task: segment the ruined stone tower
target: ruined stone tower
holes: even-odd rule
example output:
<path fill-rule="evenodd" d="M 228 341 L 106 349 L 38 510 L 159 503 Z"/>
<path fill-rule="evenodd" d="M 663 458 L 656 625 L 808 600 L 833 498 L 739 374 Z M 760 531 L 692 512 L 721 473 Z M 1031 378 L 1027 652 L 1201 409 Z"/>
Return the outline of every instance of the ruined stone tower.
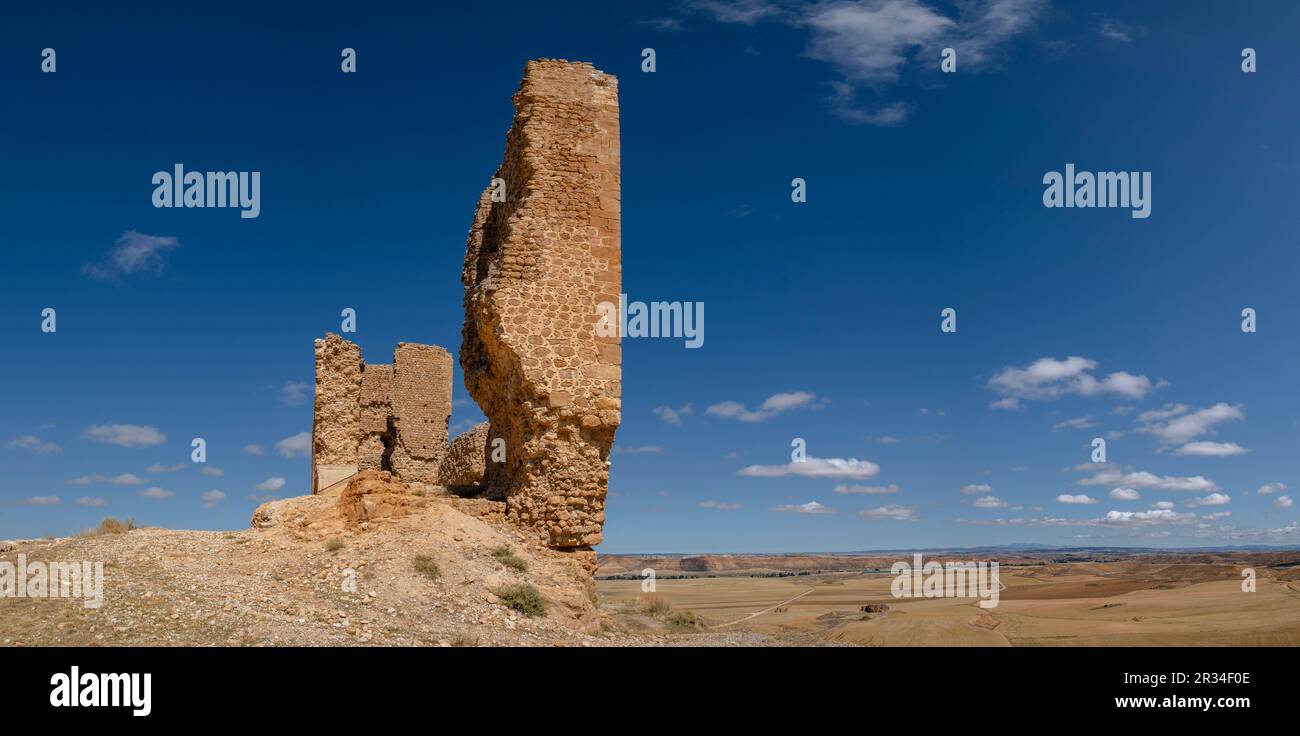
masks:
<path fill-rule="evenodd" d="M 463 271 L 466 316 L 459 358 L 467 389 L 490 421 L 490 437 L 505 439 L 505 461 L 487 463 L 488 494 L 505 497 L 510 521 L 536 530 L 549 547 L 582 551 L 601 541 L 610 451 L 620 419 L 621 361 L 619 336 L 597 336 L 598 303 L 618 304 L 621 284 L 619 126 L 616 78 L 585 64 L 541 59 L 527 64 L 524 78 L 514 97 L 515 115 L 497 177 L 504 181 L 504 201 L 494 201 L 492 185 L 481 196 L 469 235 Z"/>
<path fill-rule="evenodd" d="M 365 469 L 389 470 L 406 483 L 437 484 L 440 466 L 447 452 L 451 397 L 452 363 L 450 354 L 440 346 L 398 343 L 392 365 L 364 364 L 359 346 L 331 333 L 321 340 L 316 340 L 316 394 L 312 438 L 312 493 L 317 493 Z"/>

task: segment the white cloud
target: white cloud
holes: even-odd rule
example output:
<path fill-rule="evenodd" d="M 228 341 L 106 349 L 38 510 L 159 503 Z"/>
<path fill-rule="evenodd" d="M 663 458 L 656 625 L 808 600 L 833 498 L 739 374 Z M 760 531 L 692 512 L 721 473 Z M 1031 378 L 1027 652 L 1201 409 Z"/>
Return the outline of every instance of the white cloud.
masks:
<path fill-rule="evenodd" d="M 203 493 L 200 498 L 203 508 L 215 508 L 220 502 L 226 498 L 226 494 L 222 491 L 218 490 L 210 490 Z"/>
<path fill-rule="evenodd" d="M 626 446 L 614 445 L 614 453 L 627 454 L 663 453 L 663 448 L 660 446 Z"/>
<path fill-rule="evenodd" d="M 306 403 L 308 391 L 310 387 L 307 383 L 298 381 L 286 381 L 279 390 L 279 402 L 285 406 L 299 406 Z"/>
<path fill-rule="evenodd" d="M 44 495 L 42 496 L 33 496 L 19 501 L 20 504 L 27 505 L 57 505 L 61 502 L 59 497 L 54 495 Z"/>
<path fill-rule="evenodd" d="M 225 473 L 223 469 L 215 467 L 203 467 L 200 471 L 200 473 L 206 476 L 216 478 L 223 477 Z"/>
<path fill-rule="evenodd" d="M 1291 508 L 1293 505 L 1293 501 L 1289 495 L 1280 495 L 1274 502 L 1275 507 L 1282 509 Z"/>
<path fill-rule="evenodd" d="M 1112 499 L 1119 500 L 1126 500 L 1131 501 L 1140 500 L 1140 493 L 1136 490 L 1129 488 L 1118 487 L 1111 490 L 1108 496 Z"/>
<path fill-rule="evenodd" d="M 726 503 L 713 500 L 707 500 L 699 503 L 698 505 L 703 508 L 706 508 L 722 510 L 735 510 L 741 508 L 741 504 L 737 503 Z"/>
<path fill-rule="evenodd" d="M 706 414 L 748 422 L 756 422 L 765 420 L 782 412 L 802 408 L 819 408 L 826 403 L 824 399 L 820 401 L 814 393 L 803 391 L 774 394 L 766 399 L 758 410 L 750 410 L 742 403 L 735 401 L 725 401 L 709 406 L 706 410 Z"/>
<path fill-rule="evenodd" d="M 1202 492 L 1219 490 L 1219 486 L 1213 481 L 1198 475 L 1189 477 L 1173 476 L 1160 476 L 1147 472 L 1125 472 L 1115 469 L 1105 469 L 1090 477 L 1077 481 L 1081 485 L 1097 485 L 1120 486 L 1136 489 L 1152 489 L 1172 491 L 1195 491 Z"/>
<path fill-rule="evenodd" d="M 1055 499 L 1058 503 L 1067 504 L 1097 504 L 1097 500 L 1085 494 L 1072 495 L 1070 494 L 1060 494 Z"/>
<path fill-rule="evenodd" d="M 691 415 L 693 411 L 692 404 L 688 403 L 676 409 L 668 406 L 663 406 L 655 407 L 653 411 L 663 422 L 675 426 L 681 426 L 681 417 Z"/>
<path fill-rule="evenodd" d="M 750 465 L 738 471 L 738 475 L 750 477 L 776 477 L 793 476 L 831 478 L 864 479 L 875 476 L 880 471 L 880 466 L 868 460 L 808 457 L 802 462 L 792 462 L 782 465 Z"/>
<path fill-rule="evenodd" d="M 960 493 L 968 495 L 974 495 L 984 493 L 988 493 L 992 491 L 992 486 L 985 484 L 969 484 L 960 489 Z"/>
<path fill-rule="evenodd" d="M 1181 445 L 1205 434 L 1213 434 L 1214 425 L 1227 421 L 1244 420 L 1245 415 L 1238 406 L 1221 402 L 1209 407 L 1188 413 L 1186 405 L 1168 405 L 1163 409 L 1144 413 L 1138 417 L 1138 431 L 1154 435 L 1165 445 Z"/>
<path fill-rule="evenodd" d="M 886 486 L 869 486 L 853 484 L 840 484 L 835 486 L 834 491 L 837 494 L 889 494 L 896 493 L 898 489 L 897 485 L 893 484 Z"/>
<path fill-rule="evenodd" d="M 827 507 L 815 501 L 811 501 L 803 504 L 789 505 L 779 505 L 771 509 L 774 511 L 788 513 L 815 514 L 828 514 L 835 513 L 835 509 Z"/>
<path fill-rule="evenodd" d="M 1157 501 L 1151 505 L 1153 509 L 1169 510 L 1175 508 L 1175 503 L 1168 501 Z"/>
<path fill-rule="evenodd" d="M 163 444 L 166 440 L 166 436 L 153 427 L 127 424 L 116 424 L 112 425 L 94 425 L 85 429 L 83 434 L 84 438 L 99 443 L 116 445 L 131 448 L 156 446 Z"/>
<path fill-rule="evenodd" d="M 1233 456 L 1248 453 L 1248 449 L 1234 443 L 1222 443 L 1206 441 L 1199 441 L 1186 444 L 1175 450 L 1174 454 L 1182 456 Z"/>
<path fill-rule="evenodd" d="M 107 506 L 107 502 L 104 498 L 84 496 L 79 498 L 75 501 L 77 505 L 92 507 L 103 507 Z"/>
<path fill-rule="evenodd" d="M 283 488 L 286 484 L 286 479 L 282 477 L 271 477 L 256 486 L 257 489 L 267 491 L 277 491 Z"/>
<path fill-rule="evenodd" d="M 1015 397 L 1008 396 L 1000 399 L 989 402 L 989 408 L 997 410 L 1018 410 L 1022 408 L 1020 400 Z"/>
<path fill-rule="evenodd" d="M 1128 24 L 1106 17 L 1100 17 L 1097 26 L 1097 33 L 1104 39 L 1118 43 L 1131 43 L 1135 37 L 1143 33 L 1144 29 L 1138 26 Z"/>
<path fill-rule="evenodd" d="M 161 499 L 173 497 L 176 493 L 157 487 L 152 487 L 142 490 L 139 495 L 146 498 L 157 499 Z"/>
<path fill-rule="evenodd" d="M 1096 426 L 1090 417 L 1085 416 L 1066 420 L 1058 423 L 1053 426 L 1053 431 L 1058 431 L 1064 429 L 1088 429 Z"/>
<path fill-rule="evenodd" d="M 1194 499 L 1187 504 L 1188 507 L 1210 506 L 1217 505 L 1224 505 L 1229 503 L 1231 499 L 1229 495 L 1221 493 L 1212 493 L 1205 496 Z"/>
<path fill-rule="evenodd" d="M 310 433 L 306 432 L 300 432 L 300 433 L 283 439 L 276 443 L 276 448 L 279 454 L 285 457 L 291 458 L 298 457 L 310 457 L 312 450 L 312 441 Z"/>
<path fill-rule="evenodd" d="M 917 520 L 915 509 L 911 507 L 906 507 L 899 505 L 887 505 L 885 506 L 859 511 L 859 515 L 870 520 L 884 520 L 913 521 Z"/>
<path fill-rule="evenodd" d="M 992 495 L 978 497 L 974 502 L 974 506 L 978 508 L 1004 508 L 1008 506 L 1006 502 L 997 497 Z"/>
<path fill-rule="evenodd" d="M 769 0 L 691 0 L 687 5 L 693 9 L 707 13 L 720 22 L 751 25 L 761 20 L 778 18 L 785 16 L 785 10 L 778 4 Z"/>
<path fill-rule="evenodd" d="M 103 280 L 138 274 L 159 275 L 163 271 L 166 253 L 180 246 L 179 240 L 171 236 L 157 236 L 140 233 L 134 230 L 130 230 L 123 233 L 116 242 L 114 247 L 100 263 L 83 265 L 82 273 L 92 278 Z"/>
<path fill-rule="evenodd" d="M 1197 516 L 1193 513 L 1184 514 L 1165 509 L 1155 509 L 1147 511 L 1109 511 L 1105 517 L 1094 522 L 1108 526 L 1145 526 L 1166 523 L 1187 523 L 1195 520 Z"/>
<path fill-rule="evenodd" d="M 1070 356 L 1063 360 L 1044 357 L 1023 368 L 1007 367 L 995 374 L 988 382 L 988 388 L 1006 397 L 1029 400 L 1052 400 L 1068 395 L 1088 397 L 1115 395 L 1138 399 L 1152 391 L 1152 384 L 1146 376 L 1136 375 L 1121 371 L 1112 373 L 1099 380 L 1091 373 L 1097 366 L 1096 361 L 1076 356 Z"/>
<path fill-rule="evenodd" d="M 64 481 L 67 485 L 88 485 L 99 482 L 104 482 L 108 479 L 105 476 L 98 474 L 86 475 Z"/>
<path fill-rule="evenodd" d="M 5 448 L 26 450 L 35 454 L 54 454 L 62 452 L 63 448 L 57 444 L 40 440 L 36 435 L 23 435 L 13 438 L 5 443 Z"/>
<path fill-rule="evenodd" d="M 1277 482 L 1275 483 L 1267 483 L 1262 485 L 1257 489 L 1256 493 L 1262 495 L 1271 494 L 1288 489 L 1284 483 Z"/>
<path fill-rule="evenodd" d="M 116 485 L 139 485 L 144 483 L 145 481 L 140 477 L 130 473 L 123 473 L 109 478 L 109 482 Z"/>
<path fill-rule="evenodd" d="M 178 464 L 167 466 L 158 463 L 154 463 L 145 469 L 145 473 L 158 474 L 169 473 L 178 471 L 184 468 L 184 464 Z"/>
<path fill-rule="evenodd" d="M 265 450 L 261 445 L 255 444 L 249 444 L 244 446 L 241 450 L 242 453 L 257 456 L 261 456 L 265 454 Z"/>

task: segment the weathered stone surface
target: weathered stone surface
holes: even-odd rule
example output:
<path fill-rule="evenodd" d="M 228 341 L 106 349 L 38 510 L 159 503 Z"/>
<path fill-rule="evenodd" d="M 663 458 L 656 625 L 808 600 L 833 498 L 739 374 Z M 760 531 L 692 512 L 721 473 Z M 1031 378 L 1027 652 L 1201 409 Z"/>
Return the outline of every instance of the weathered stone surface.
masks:
<path fill-rule="evenodd" d="M 361 437 L 358 452 L 358 466 L 360 470 L 387 468 L 386 458 L 391 446 L 391 439 L 389 423 L 390 413 L 389 391 L 393 373 L 391 365 L 368 364 L 364 366 L 359 400 Z"/>
<path fill-rule="evenodd" d="M 550 547 L 581 548 L 600 543 L 608 481 L 608 456 L 620 418 L 618 405 L 621 383 L 619 336 L 597 336 L 598 303 L 617 303 L 621 287 L 619 129 L 616 79 L 584 63 L 543 60 L 530 62 L 514 99 L 515 117 L 507 138 L 504 160 L 496 175 L 505 181 L 505 201 L 493 202 L 491 186 L 482 194 L 469 236 L 463 271 L 466 316 L 460 359 L 467 389 L 489 419 L 493 434 L 506 440 L 506 461 L 487 464 L 487 485 L 506 497 L 509 520 L 536 530 Z"/>
<path fill-rule="evenodd" d="M 489 423 L 483 422 L 457 436 L 450 444 L 446 455 L 440 468 L 439 484 L 449 488 L 464 488 L 483 484 L 484 480 L 489 437 Z"/>
<path fill-rule="evenodd" d="M 392 422 L 392 446 L 388 467 L 405 482 L 437 484 L 440 465 L 447 451 L 448 439 L 448 426 L 451 410 L 452 358 L 442 347 L 400 342 L 394 354 L 389 394 Z"/>
<path fill-rule="evenodd" d="M 346 521 L 356 523 L 406 515 L 423 505 L 422 501 L 411 493 L 411 489 L 386 471 L 368 470 L 360 473 L 350 480 L 339 495 L 336 506 L 341 517 Z"/>
<path fill-rule="evenodd" d="M 362 360 L 359 346 L 333 334 L 328 334 L 324 339 L 315 341 L 315 362 L 316 386 L 312 438 L 312 492 L 317 493 L 322 489 L 356 473 L 358 469 L 357 450 L 361 435 L 359 399 L 362 379 Z"/>

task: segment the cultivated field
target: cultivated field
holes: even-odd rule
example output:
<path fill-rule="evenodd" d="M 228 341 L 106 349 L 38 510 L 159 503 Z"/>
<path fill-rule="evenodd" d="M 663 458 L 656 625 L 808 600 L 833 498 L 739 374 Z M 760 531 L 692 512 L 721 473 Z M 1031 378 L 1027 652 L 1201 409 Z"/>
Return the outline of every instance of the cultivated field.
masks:
<path fill-rule="evenodd" d="M 808 573 L 789 577 L 749 577 L 734 569 L 718 577 L 657 580 L 655 594 L 642 593 L 639 580 L 600 580 L 597 587 L 605 607 L 626 611 L 645 610 L 658 598 L 660 608 L 697 613 L 709 630 L 811 636 L 824 640 L 873 646 L 1163 646 L 1186 645 L 1225 646 L 1300 646 L 1300 589 L 1296 567 L 1256 567 L 1256 592 L 1243 592 L 1241 570 L 1253 566 L 1249 560 L 1163 555 L 1150 558 L 1103 562 L 1040 562 L 1000 568 L 1002 589 L 997 607 L 981 610 L 974 598 L 894 598 L 890 590 L 894 575 L 853 572 Z M 860 609 L 869 604 L 886 604 L 885 612 L 867 613 Z M 781 567 L 770 559 L 762 563 L 766 571 Z"/>

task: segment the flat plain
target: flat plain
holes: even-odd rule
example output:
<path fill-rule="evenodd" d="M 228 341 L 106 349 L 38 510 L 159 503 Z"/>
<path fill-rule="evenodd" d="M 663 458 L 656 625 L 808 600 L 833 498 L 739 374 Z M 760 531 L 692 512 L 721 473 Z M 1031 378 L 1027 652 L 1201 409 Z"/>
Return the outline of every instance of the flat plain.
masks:
<path fill-rule="evenodd" d="M 645 593 L 638 579 L 600 579 L 597 585 L 602 603 L 633 621 L 639 610 L 694 612 L 705 631 L 745 631 L 771 635 L 811 637 L 829 642 L 877 646 L 1300 646 L 1300 552 L 1254 555 L 1243 553 L 1124 555 L 1111 554 L 1062 560 L 1052 555 L 1019 555 L 1009 564 L 1000 564 L 1001 589 L 997 607 L 981 609 L 976 598 L 895 598 L 891 592 L 890 563 L 907 557 L 842 557 L 790 556 L 686 558 L 685 567 L 710 569 L 658 569 L 654 593 Z M 602 561 L 602 573 L 624 574 L 668 560 L 612 558 Z M 1243 591 L 1244 569 L 1255 570 L 1255 592 Z M 883 604 L 888 610 L 867 613 L 863 608 Z"/>

